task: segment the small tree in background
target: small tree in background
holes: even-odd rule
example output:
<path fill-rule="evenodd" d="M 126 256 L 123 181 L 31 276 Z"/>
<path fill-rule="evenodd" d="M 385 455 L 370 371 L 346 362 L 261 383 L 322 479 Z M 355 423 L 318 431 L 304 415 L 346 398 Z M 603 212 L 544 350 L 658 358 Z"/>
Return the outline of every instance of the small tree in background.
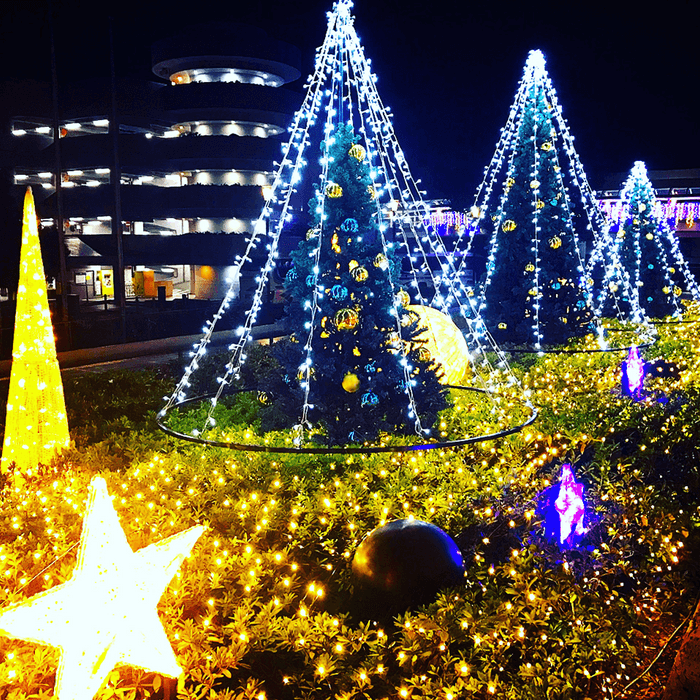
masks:
<path fill-rule="evenodd" d="M 282 379 L 270 388 L 273 403 L 281 401 L 287 414 L 295 403 L 303 421 L 323 425 L 331 445 L 375 439 L 380 430 L 409 432 L 428 430 L 447 401 L 425 348 L 411 340 L 420 332 L 416 316 L 406 309 L 410 297 L 397 286 L 400 266 L 381 235 L 376 221 L 378 209 L 363 147 L 357 143 L 351 126 L 339 125 L 324 144 L 328 165 L 325 183 L 311 202 L 312 226 L 293 254 L 293 266 L 287 276 L 287 324 L 293 335 L 290 343 L 278 344 L 274 352 L 283 366 Z"/>
<path fill-rule="evenodd" d="M 679 316 L 683 311 L 680 299 L 685 291 L 696 299 L 700 298 L 695 280 L 680 252 L 677 241 L 665 221 L 655 215 L 656 197 L 644 163 L 636 161 L 620 193 L 624 204 L 623 215 L 618 223 L 611 226 L 608 238 L 604 243 L 609 251 L 612 247 L 617 255 L 598 256 L 594 259 L 599 262 L 605 261 L 604 270 L 604 281 L 599 301 L 604 314 L 609 314 L 614 303 L 608 290 L 618 286 L 621 280 L 625 277 L 636 298 L 622 297 L 622 311 L 631 317 L 636 302 L 647 317 L 660 318 L 670 315 Z M 609 264 L 610 259 L 618 263 Z"/>
<path fill-rule="evenodd" d="M 570 186 L 584 187 L 585 177 L 573 152 L 570 136 L 565 128 L 554 90 L 548 77 L 541 51 L 532 51 L 529 56 L 508 124 L 491 165 L 487 170 L 488 185 L 479 189 L 486 198 L 476 201 L 482 215 L 488 215 L 488 195 L 497 186 L 496 175 L 501 174 L 501 196 L 489 222 L 493 226 L 485 280 L 480 297 L 480 311 L 490 331 L 499 342 L 533 343 L 537 349 L 541 343 L 560 343 L 593 330 L 590 322 L 594 319 L 584 279 L 581 238 L 577 227 L 582 216 L 580 203 L 571 201 Z"/>

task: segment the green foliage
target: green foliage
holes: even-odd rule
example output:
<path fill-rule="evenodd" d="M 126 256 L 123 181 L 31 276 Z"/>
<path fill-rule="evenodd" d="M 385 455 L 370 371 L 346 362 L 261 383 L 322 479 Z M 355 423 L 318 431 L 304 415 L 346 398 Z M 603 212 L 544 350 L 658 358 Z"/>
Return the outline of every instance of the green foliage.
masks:
<path fill-rule="evenodd" d="M 84 433 L 84 444 L 57 461 L 48 473 L 4 491 L 0 520 L 0 609 L 67 580 L 73 570 L 88 483 L 94 472 L 105 476 L 128 541 L 136 550 L 200 522 L 208 528 L 159 603 L 160 616 L 184 672 L 177 689 L 178 698 L 296 700 L 475 697 L 600 699 L 621 693 L 666 641 L 659 636 L 685 618 L 699 587 L 693 561 L 697 551 L 698 437 L 694 417 L 700 409 L 699 355 L 690 327 L 665 335 L 657 348 L 683 369 L 679 380 L 650 380 L 645 404 L 620 397 L 618 358 L 606 354 L 545 356 L 516 368 L 541 410 L 539 422 L 522 433 L 460 449 L 373 455 L 278 455 L 211 448 L 168 440 L 155 430 L 152 413 L 142 412 L 143 388 L 168 381 L 154 374 L 138 373 L 132 385 L 106 373 L 87 377 L 67 393 L 70 414 L 95 422 L 94 414 L 109 416 L 108 428 Z M 363 537 L 377 525 L 409 515 L 439 525 L 456 539 L 466 559 L 466 584 L 440 593 L 430 605 L 379 620 L 368 619 L 355 600 L 349 562 Z M 573 462 L 590 509 L 585 546 L 563 552 L 544 538 L 536 496 L 558 480 L 561 461 Z M 49 697 L 54 680 L 57 651 L 0 636 L 0 695 L 19 700 Z M 167 679 L 136 669 L 118 668 L 97 698 L 164 698 Z M 221 403 L 236 431 L 261 431 L 258 396 L 249 393 Z M 468 427 L 467 415 L 488 411 L 479 404 L 457 397 L 435 428 Z M 659 687 L 654 671 L 633 687 L 641 698 Z M 129 422 L 120 421 L 116 406 L 123 406 Z M 265 437 L 283 441 L 288 433 L 281 431 Z M 107 402 L 107 413 L 94 401 L 95 395 Z M 185 430 L 187 417 L 173 415 Z"/>
<path fill-rule="evenodd" d="M 357 145 L 351 126 L 339 125 L 328 139 L 328 182 L 312 201 L 312 228 L 293 253 L 293 266 L 287 277 L 287 322 L 295 343 L 275 347 L 273 353 L 283 369 L 283 382 L 279 381 L 269 389 L 283 403 L 291 421 L 299 422 L 308 384 L 308 421 L 323 426 L 323 434 L 316 437 L 334 446 L 375 440 L 381 432 L 415 433 L 416 418 L 412 413 L 408 392 L 412 392 L 423 427 L 429 429 L 447 403 L 429 358 L 423 358 L 410 341 L 420 332 L 417 321 L 396 300 L 400 267 L 388 244 L 384 247 L 376 220 L 378 210 L 363 148 Z M 408 369 L 405 374 L 402 364 L 402 351 L 407 353 Z M 312 365 L 304 365 L 309 352 Z"/>

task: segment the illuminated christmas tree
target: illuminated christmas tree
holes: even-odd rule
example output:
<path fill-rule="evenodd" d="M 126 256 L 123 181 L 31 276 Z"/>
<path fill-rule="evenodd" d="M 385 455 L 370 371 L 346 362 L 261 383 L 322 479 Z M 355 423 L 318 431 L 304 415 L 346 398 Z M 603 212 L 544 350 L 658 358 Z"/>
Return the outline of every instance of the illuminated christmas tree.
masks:
<path fill-rule="evenodd" d="M 22 239 L 11 372 L 1 465 L 4 474 L 14 466 L 16 473 L 31 474 L 39 464 L 48 464 L 59 451 L 70 444 L 63 390 L 47 297 L 47 291 L 38 233 L 37 217 L 31 189 L 28 187 L 24 201 Z"/>
<path fill-rule="evenodd" d="M 205 398 L 210 402 L 202 427 L 190 431 L 186 439 L 214 443 L 204 436 L 221 429 L 216 407 L 225 393 L 253 386 L 260 389 L 260 374 L 252 376 L 246 365 L 247 348 L 272 273 L 278 262 L 280 236 L 309 223 L 299 183 L 317 182 L 310 232 L 294 256 L 294 278 L 286 281 L 297 306 L 290 306 L 288 329 L 294 340 L 276 349 L 275 356 L 284 369 L 277 378 L 267 376 L 260 395 L 263 431 L 286 425 L 292 415 L 295 450 L 318 440 L 335 445 L 375 439 L 380 431 L 413 432 L 424 442 L 437 411 L 446 404 L 435 377 L 462 387 L 478 388 L 493 406 L 490 412 L 499 430 L 509 423 L 513 404 L 503 398 L 503 389 L 518 391 L 518 384 L 504 356 L 474 310 L 472 296 L 458 274 L 455 256 L 446 249 L 443 239 L 429 226 L 429 208 L 396 137 L 390 113 L 377 92 L 376 79 L 354 28 L 351 0 L 338 0 L 328 14 L 327 31 L 301 107 L 295 115 L 263 211 L 254 226 L 245 252 L 235 260 L 233 277 L 253 262 L 254 248 L 264 245 L 269 252 L 266 263 L 256 271 L 256 286 L 250 308 L 229 349 L 229 359 Z M 161 427 L 169 410 L 198 403 L 201 397 L 187 396 L 194 386 L 201 386 L 197 374 L 217 323 L 235 298 L 232 289 L 193 350 L 190 364 L 159 416 Z M 308 158 L 320 146 L 320 158 Z"/>
<path fill-rule="evenodd" d="M 289 326 L 294 332 L 292 347 L 298 351 L 280 354 L 288 384 L 295 388 L 300 381 L 304 420 L 323 425 L 331 445 L 377 438 L 379 431 L 414 432 L 414 424 L 424 431 L 432 425 L 446 401 L 429 356 L 414 340 L 420 329 L 417 314 L 405 308 L 410 298 L 398 285 L 399 267 L 391 244 L 384 240 L 376 222 L 376 193 L 371 180 L 364 147 L 357 143 L 351 126 L 339 125 L 321 146 L 330 167 L 312 203 L 312 227 L 293 255 L 294 264 L 287 277 L 287 288 L 292 300 L 288 306 Z M 279 398 L 280 386 L 273 393 Z"/>
<path fill-rule="evenodd" d="M 541 349 L 544 344 L 557 344 L 593 331 L 600 333 L 592 305 L 592 297 L 584 271 L 585 244 L 605 225 L 577 156 L 540 51 L 532 51 L 529 55 L 509 118 L 476 199 L 472 214 L 481 229 L 491 233 L 485 278 L 479 295 L 479 309 L 487 326 L 498 341 L 509 341 Z M 490 201 L 493 192 L 501 191 L 493 208 Z"/>
<path fill-rule="evenodd" d="M 677 318 L 684 311 L 680 298 L 684 293 L 696 300 L 700 299 L 700 291 L 680 251 L 677 240 L 671 231 L 666 220 L 656 215 L 656 198 L 643 161 L 636 161 L 621 191 L 622 207 L 618 220 L 612 223 L 607 236 L 601 240 L 589 263 L 589 273 L 595 277 L 602 269 L 603 281 L 595 302 L 605 316 L 619 310 L 626 316 L 634 319 L 637 307 L 648 317 L 660 318 L 671 315 Z M 632 294 L 615 299 L 611 293 L 624 283 L 632 290 Z"/>

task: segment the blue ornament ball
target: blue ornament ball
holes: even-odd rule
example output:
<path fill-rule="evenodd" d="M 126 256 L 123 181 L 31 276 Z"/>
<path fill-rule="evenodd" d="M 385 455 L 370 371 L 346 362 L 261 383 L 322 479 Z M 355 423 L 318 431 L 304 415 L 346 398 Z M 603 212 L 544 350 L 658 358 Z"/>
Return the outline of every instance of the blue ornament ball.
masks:
<path fill-rule="evenodd" d="M 296 268 L 292 268 L 287 272 L 286 276 L 286 280 L 290 282 L 291 282 L 297 279 L 298 275 Z"/>
<path fill-rule="evenodd" d="M 648 269 L 650 270 L 654 269 L 654 265 L 650 263 L 648 265 Z"/>
<path fill-rule="evenodd" d="M 361 399 L 361 404 L 363 407 L 368 406 L 373 406 L 377 405 L 379 401 L 378 396 L 374 393 L 370 391 L 364 394 Z"/>
<path fill-rule="evenodd" d="M 313 287 L 315 282 L 314 280 L 314 276 L 313 274 L 309 274 L 306 279 L 306 285 L 310 287 Z"/>
<path fill-rule="evenodd" d="M 376 605 L 402 609 L 432 601 L 440 589 L 458 585 L 463 582 L 465 570 L 463 558 L 458 546 L 450 536 L 435 525 L 415 519 L 402 519 L 390 522 L 371 531 L 363 540 L 357 549 L 352 562 L 352 571 L 357 593 Z"/>
<path fill-rule="evenodd" d="M 353 218 L 348 218 L 343 221 L 340 227 L 343 232 L 350 233 L 354 233 L 358 231 L 358 222 Z"/>
<path fill-rule="evenodd" d="M 331 295 L 335 300 L 342 301 L 346 299 L 348 295 L 348 289 L 342 285 L 336 283 L 331 289 Z"/>

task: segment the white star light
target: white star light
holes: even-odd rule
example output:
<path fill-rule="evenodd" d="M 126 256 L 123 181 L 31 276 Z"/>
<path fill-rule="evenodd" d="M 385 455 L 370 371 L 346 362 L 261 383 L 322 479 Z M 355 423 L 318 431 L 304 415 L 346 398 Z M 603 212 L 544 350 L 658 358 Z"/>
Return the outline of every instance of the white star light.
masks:
<path fill-rule="evenodd" d="M 90 485 L 90 493 L 79 546 L 77 567 L 69 581 L 32 597 L 23 603 L 0 613 L 0 634 L 61 648 L 61 654 L 54 693 L 57 700 L 91 700 L 115 665 L 126 664 L 170 676 L 178 676 L 181 671 L 157 613 L 157 604 L 165 589 L 205 528 L 197 526 L 134 552 L 129 545 L 111 501 L 104 478 L 94 477 Z"/>

